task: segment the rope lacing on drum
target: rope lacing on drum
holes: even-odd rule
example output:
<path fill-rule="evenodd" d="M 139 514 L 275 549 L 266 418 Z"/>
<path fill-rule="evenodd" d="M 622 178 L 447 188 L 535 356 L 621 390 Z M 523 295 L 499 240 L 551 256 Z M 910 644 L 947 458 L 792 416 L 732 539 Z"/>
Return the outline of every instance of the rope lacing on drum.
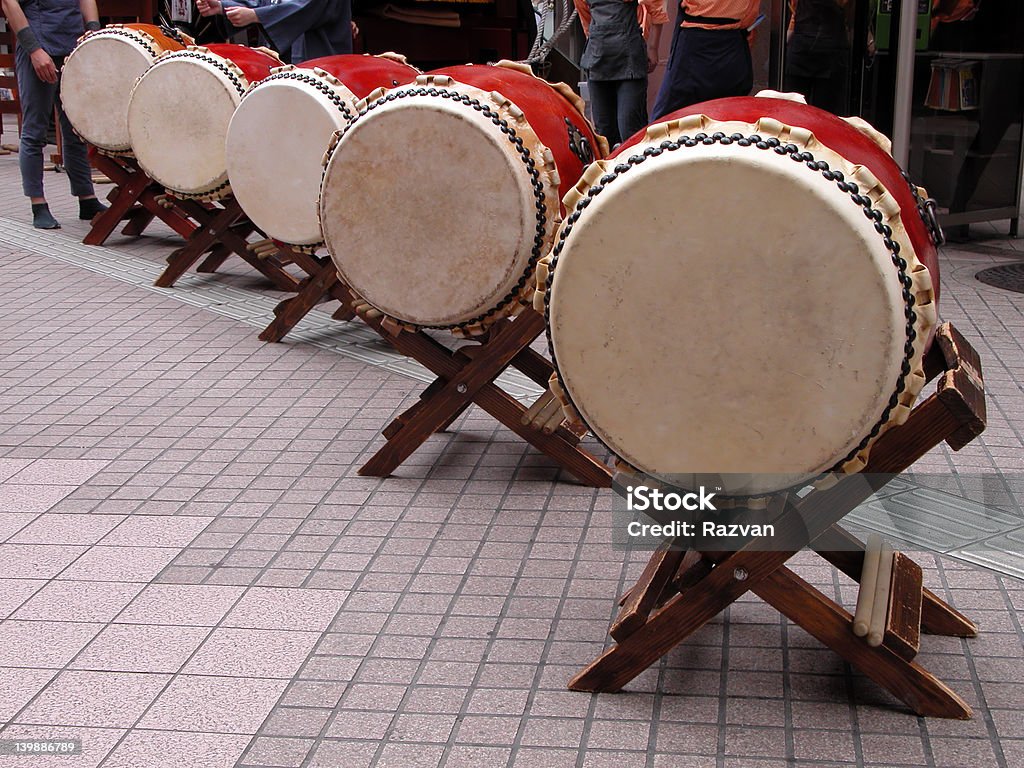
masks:
<path fill-rule="evenodd" d="M 172 52 L 161 56 L 153 66 L 158 66 L 171 59 L 195 59 L 208 63 L 223 74 L 235 88 L 240 98 L 244 96 L 249 83 L 243 83 L 224 59 L 218 56 L 201 52 L 197 50 L 185 50 Z M 200 193 L 191 193 L 173 190 L 173 196 L 183 199 L 206 201 L 218 199 L 230 191 L 230 181 L 228 180 L 210 190 Z"/>
<path fill-rule="evenodd" d="M 138 31 L 125 29 L 120 27 L 108 27 L 101 30 L 97 30 L 90 35 L 90 37 L 97 35 L 123 37 L 143 47 L 154 59 L 158 57 L 161 52 L 152 45 L 152 39 L 147 35 Z"/>
<path fill-rule="evenodd" d="M 235 88 L 240 98 L 245 94 L 249 83 L 243 82 L 221 57 L 193 50 L 171 52 L 161 57 L 153 66 L 156 66 L 172 59 L 192 58 L 208 63 L 223 74 Z"/>
<path fill-rule="evenodd" d="M 545 202 L 544 187 L 535 161 L 523 140 L 500 114 L 470 95 L 432 86 L 390 92 L 363 107 L 353 121 L 339 133 L 341 138 L 357 124 L 359 119 L 378 107 L 387 103 L 416 96 L 437 97 L 467 106 L 487 117 L 514 146 L 528 172 L 535 199 L 536 225 L 533 246 L 528 264 L 524 272 L 510 292 L 495 306 L 486 312 L 467 321 L 442 325 L 426 325 L 417 323 L 415 327 L 445 330 L 465 328 L 480 324 L 496 315 L 500 317 L 500 312 L 513 302 L 528 303 L 522 296 L 529 280 L 533 277 L 537 263 L 541 259 L 547 221 L 547 206 Z M 328 160 L 339 143 L 334 141 L 334 147 L 328 150 Z"/>
<path fill-rule="evenodd" d="M 270 82 L 282 80 L 295 80 L 309 85 L 327 97 L 330 101 L 349 122 L 355 118 L 344 99 L 322 79 L 297 70 L 285 72 L 278 72 L 258 82 L 245 93 L 246 97 L 254 91 L 256 87 Z"/>
<path fill-rule="evenodd" d="M 904 358 L 894 391 L 877 422 L 856 447 L 817 479 L 836 471 L 853 459 L 875 439 L 889 420 L 891 412 L 899 405 L 899 396 L 906 388 L 907 379 L 912 373 L 912 362 L 915 352 L 917 314 L 915 310 L 914 282 L 907 270 L 909 262 L 900 256 L 900 244 L 893 239 L 893 229 L 883 222 L 884 216 L 867 195 L 862 195 L 857 184 L 847 181 L 841 171 L 831 170 L 827 162 L 815 159 L 811 153 L 791 143 L 783 144 L 777 137 L 764 138 L 756 134 L 745 136 L 739 133 L 728 135 L 720 131 L 710 135 L 702 132 L 691 137 L 686 135 L 651 146 L 615 165 L 611 172 L 604 175 L 589 190 L 566 219 L 557 242 L 552 250 L 546 284 L 545 301 L 546 336 L 550 355 L 560 385 L 568 402 L 578 412 L 583 414 L 573 401 L 569 390 L 561 378 L 551 334 L 550 299 L 557 262 L 567 238 L 584 211 L 603 189 L 634 167 L 653 157 L 685 147 L 720 145 L 731 145 L 769 150 L 780 156 L 786 155 L 835 184 L 840 191 L 847 194 L 872 223 L 898 272 L 904 305 L 906 339 L 904 347 Z M 612 447 L 605 445 L 613 453 Z"/>

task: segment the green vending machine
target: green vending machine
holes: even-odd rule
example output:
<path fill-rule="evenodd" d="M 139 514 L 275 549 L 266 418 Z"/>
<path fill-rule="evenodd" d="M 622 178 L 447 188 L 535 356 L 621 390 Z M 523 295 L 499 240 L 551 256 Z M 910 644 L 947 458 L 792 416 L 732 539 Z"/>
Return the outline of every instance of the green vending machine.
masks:
<path fill-rule="evenodd" d="M 879 0 L 875 31 L 876 50 L 887 52 L 890 48 L 890 39 L 893 26 L 893 0 Z M 916 42 L 916 50 L 923 51 L 928 50 L 931 25 L 931 0 L 918 0 L 918 14 Z"/>

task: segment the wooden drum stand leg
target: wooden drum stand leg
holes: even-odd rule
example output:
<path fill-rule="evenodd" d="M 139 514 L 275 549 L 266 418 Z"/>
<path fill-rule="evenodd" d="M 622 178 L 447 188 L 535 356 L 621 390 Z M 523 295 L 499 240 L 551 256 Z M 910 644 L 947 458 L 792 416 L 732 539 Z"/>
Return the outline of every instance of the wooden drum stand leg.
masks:
<path fill-rule="evenodd" d="M 800 500 L 777 500 L 775 529 L 794 543 L 784 551 L 759 551 L 754 542 L 734 552 L 673 551 L 670 541 L 655 552 L 637 584 L 627 594 L 610 632 L 616 643 L 570 682 L 570 689 L 586 691 L 617 691 L 745 593 L 752 591 L 921 715 L 965 719 L 971 716 L 970 707 L 948 687 L 914 661 L 921 632 L 967 637 L 976 635 L 976 625 L 922 586 L 920 568 L 900 552 L 895 555 L 884 620 L 884 635 L 876 646 L 853 633 L 851 614 L 787 568 L 785 564 L 797 551 L 799 542 L 807 540 L 824 559 L 860 582 L 864 546 L 837 525 L 841 518 L 943 440 L 957 451 L 983 431 L 986 419 L 983 379 L 977 353 L 950 324 L 941 325 L 925 365 L 929 379 L 939 376 L 937 391 L 913 409 L 906 423 L 885 432 L 873 446 L 869 463 L 862 474 L 847 476 L 826 490 L 815 490 Z"/>
<path fill-rule="evenodd" d="M 545 387 L 553 369 L 548 361 L 528 348 L 544 329 L 544 318 L 529 307 L 513 320 L 504 320 L 493 325 L 479 343 L 453 350 L 422 331 L 409 331 L 389 322 L 379 312 L 353 296 L 351 303 L 357 314 L 400 352 L 418 361 L 438 377 L 420 396 L 420 400 L 382 431 L 388 442 L 358 472 L 363 475 L 387 477 L 434 433 L 445 428 L 472 404 L 478 405 L 526 441 L 551 458 L 586 485 L 608 487 L 611 483 L 610 469 L 578 445 L 585 432 L 560 422 L 547 424 L 543 429 L 531 421 L 528 409 L 493 382 L 510 365 Z M 546 391 L 542 398 L 551 398 Z"/>
<path fill-rule="evenodd" d="M 268 278 L 279 290 L 296 291 L 300 282 L 285 269 L 278 258 L 258 259 L 249 249 L 248 237 L 258 230 L 245 215 L 236 199 L 229 197 L 211 204 L 202 204 L 195 201 L 179 201 L 201 224 L 189 237 L 185 245 L 173 252 L 168 258 L 168 266 L 155 282 L 157 287 L 170 287 L 205 255 L 209 254 L 207 260 L 199 267 L 199 271 L 212 272 L 231 255 L 237 255 Z"/>
<path fill-rule="evenodd" d="M 92 221 L 90 230 L 82 241 L 88 245 L 102 245 L 122 221 L 128 220 L 122 233 L 131 236 L 139 236 L 154 218 L 158 218 L 184 238 L 188 239 L 198 226 L 182 206 L 169 204 L 163 189 L 152 180 L 139 166 L 134 158 L 126 156 L 114 157 L 98 153 L 95 149 L 90 149 L 90 159 L 93 166 L 109 178 L 116 185 L 108 196 L 109 208 L 95 217 Z"/>
<path fill-rule="evenodd" d="M 265 240 L 250 244 L 249 249 L 258 258 L 280 257 L 300 268 L 307 276 L 299 283 L 297 295 L 281 301 L 274 309 L 275 319 L 258 335 L 261 340 L 269 342 L 278 342 L 304 317 L 321 302 L 332 299 L 339 301 L 341 305 L 333 315 L 336 320 L 349 320 L 356 316 L 351 307 L 351 296 L 341 283 L 335 266 L 330 257 L 317 255 L 270 240 Z"/>

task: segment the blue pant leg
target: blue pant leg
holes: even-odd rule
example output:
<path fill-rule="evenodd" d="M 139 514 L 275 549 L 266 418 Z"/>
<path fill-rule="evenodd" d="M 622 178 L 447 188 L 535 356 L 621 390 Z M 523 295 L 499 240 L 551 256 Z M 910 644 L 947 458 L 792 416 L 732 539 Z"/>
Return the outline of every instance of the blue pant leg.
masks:
<path fill-rule="evenodd" d="M 94 195 L 94 190 L 91 167 L 89 162 L 87 145 L 75 132 L 64 112 L 59 97 L 56 102 L 58 109 L 63 142 L 62 151 L 64 166 L 68 176 L 72 194 L 77 197 Z"/>
<path fill-rule="evenodd" d="M 748 43 L 743 32 L 738 30 L 708 30 L 697 28 L 684 28 L 678 39 L 653 110 L 652 119 L 656 120 L 673 111 L 701 102 L 726 97 L 747 95 L 753 84 L 752 62 Z"/>
<path fill-rule="evenodd" d="M 631 79 L 619 81 L 618 96 L 618 130 L 622 140 L 627 140 L 634 134 L 646 127 L 648 120 L 647 103 L 648 85 L 646 79 Z"/>
<path fill-rule="evenodd" d="M 16 51 L 15 67 L 23 120 L 19 153 L 19 162 L 24 194 L 29 197 L 43 197 L 43 153 L 47 143 L 47 132 L 52 118 L 58 85 L 44 82 L 36 75 L 29 56 L 20 46 Z"/>
<path fill-rule="evenodd" d="M 682 9 L 680 4 L 677 10 L 668 60 L 666 64 L 664 76 L 653 106 L 650 118 L 653 122 L 674 109 L 670 106 L 677 100 L 673 93 L 673 84 L 680 76 L 680 60 L 682 56 L 682 34 L 681 19 Z"/>
<path fill-rule="evenodd" d="M 677 28 L 668 64 L 651 113 L 651 120 L 656 121 L 669 113 L 695 102 L 692 79 L 691 64 L 688 59 L 688 48 L 691 43 L 688 30 L 684 28 Z"/>
<path fill-rule="evenodd" d="M 612 148 L 624 139 L 619 133 L 618 104 L 618 87 L 621 82 L 616 80 L 600 81 L 588 80 L 588 87 L 593 118 L 597 132 L 606 138 Z"/>

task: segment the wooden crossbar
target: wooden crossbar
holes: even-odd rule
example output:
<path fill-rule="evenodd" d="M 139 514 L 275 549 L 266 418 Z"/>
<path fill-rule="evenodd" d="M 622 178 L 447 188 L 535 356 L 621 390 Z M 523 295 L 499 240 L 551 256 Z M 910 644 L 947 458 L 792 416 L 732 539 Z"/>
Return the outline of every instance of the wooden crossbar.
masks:
<path fill-rule="evenodd" d="M 545 388 L 553 370 L 551 363 L 529 347 L 544 331 L 544 318 L 530 307 L 513 319 L 502 320 L 492 325 L 487 334 L 474 340 L 472 344 L 454 350 L 421 330 L 411 331 L 390 323 L 380 312 L 371 308 L 351 293 L 351 304 L 359 316 L 400 352 L 416 360 L 438 377 L 421 393 L 420 400 L 382 431 L 388 442 L 358 471 L 363 475 L 388 477 L 433 434 L 446 428 L 471 405 L 476 404 L 537 449 L 551 458 L 584 484 L 599 487 L 611 486 L 611 469 L 579 445 L 586 430 L 566 422 L 551 429 L 537 428 L 527 417 L 528 408 L 498 386 L 494 381 L 508 367 L 513 367 Z"/>
<path fill-rule="evenodd" d="M 102 245 L 122 222 L 127 222 L 122 234 L 139 236 L 156 217 L 183 238 L 188 239 L 196 229 L 198 225 L 185 206 L 166 196 L 165 190 L 143 171 L 134 158 L 129 156 L 112 156 L 101 154 L 91 147 L 90 160 L 93 166 L 111 180 L 115 186 L 108 195 L 109 208 L 92 219 L 90 230 L 82 241 L 88 245 Z"/>
<path fill-rule="evenodd" d="M 209 203 L 186 200 L 178 201 L 200 224 L 188 237 L 184 246 L 173 251 L 167 259 L 168 265 L 154 283 L 159 287 L 171 287 L 187 271 L 205 257 L 196 271 L 203 272 L 214 272 L 230 255 L 236 255 L 266 277 L 280 290 L 293 292 L 298 289 L 300 280 L 285 269 L 285 265 L 277 257 L 259 258 L 251 251 L 249 237 L 254 233 L 263 236 L 243 212 L 239 203 L 232 195 L 224 199 Z"/>
<path fill-rule="evenodd" d="M 306 275 L 299 283 L 296 295 L 281 301 L 274 309 L 275 319 L 258 335 L 261 340 L 269 342 L 279 342 L 304 317 L 320 303 L 330 300 L 336 300 L 341 304 L 331 317 L 338 320 L 350 320 L 356 316 L 351 306 L 351 296 L 340 280 L 336 267 L 329 256 L 313 254 L 276 241 L 267 240 L 249 245 L 250 250 L 257 254 L 275 252 L 277 256 L 301 269 Z M 261 250 L 261 246 L 265 246 L 268 250 Z"/>

